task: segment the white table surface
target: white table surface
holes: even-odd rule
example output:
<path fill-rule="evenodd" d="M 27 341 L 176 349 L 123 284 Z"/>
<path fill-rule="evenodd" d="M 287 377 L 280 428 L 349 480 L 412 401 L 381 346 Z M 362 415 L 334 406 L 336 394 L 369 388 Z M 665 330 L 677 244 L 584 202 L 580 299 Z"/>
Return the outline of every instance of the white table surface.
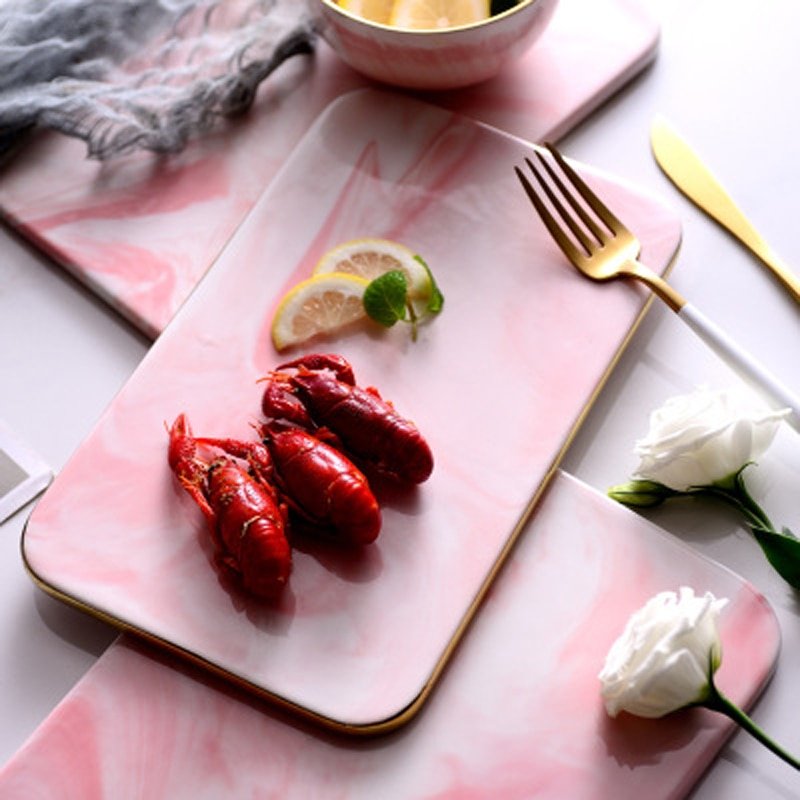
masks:
<path fill-rule="evenodd" d="M 675 287 L 731 333 L 799 394 L 800 309 L 750 254 L 672 188 L 652 159 L 647 136 L 653 115 L 663 113 L 688 138 L 778 252 L 800 271 L 800 240 L 796 237 L 800 207 L 800 96 L 799 3 L 795 0 L 641 0 L 661 22 L 662 38 L 656 63 L 560 143 L 565 153 L 662 194 L 684 221 L 684 240 L 671 280 Z M 147 352 L 149 341 L 53 263 L 8 232 L 0 229 L 0 418 L 58 471 Z M 30 505 L 0 526 L 0 763 L 6 762 L 116 637 L 116 631 L 44 595 L 30 582 L 20 559 L 19 542 Z M 738 380 L 664 307 L 653 305 L 564 460 L 563 468 L 600 490 L 626 479 L 635 465 L 632 442 L 646 431 L 649 412 L 670 396 L 692 390 L 696 385 L 731 386 Z M 687 543 L 751 581 L 769 599 L 779 618 L 784 643 L 774 678 L 751 713 L 757 723 L 789 750 L 800 755 L 798 664 L 800 660 L 800 606 L 798 595 L 770 569 L 748 531 L 732 513 L 677 505 L 650 512 L 649 517 Z M 693 792 L 692 798 L 800 798 L 800 777 L 742 732 L 734 736 Z M 775 522 L 800 532 L 800 437 L 786 427 L 757 467 L 747 474 L 748 486 Z"/>

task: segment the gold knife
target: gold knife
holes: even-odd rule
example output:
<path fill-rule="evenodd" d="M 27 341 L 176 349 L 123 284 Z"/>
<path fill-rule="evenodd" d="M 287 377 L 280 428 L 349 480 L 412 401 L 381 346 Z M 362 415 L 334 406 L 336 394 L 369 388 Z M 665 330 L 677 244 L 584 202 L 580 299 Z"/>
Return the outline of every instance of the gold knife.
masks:
<path fill-rule="evenodd" d="M 697 205 L 742 242 L 747 247 L 768 267 L 789 292 L 796 302 L 800 303 L 800 280 L 776 254 L 757 231 L 698 157 L 661 116 L 656 116 L 651 128 L 651 144 L 654 156 L 660 167 L 679 189 Z"/>

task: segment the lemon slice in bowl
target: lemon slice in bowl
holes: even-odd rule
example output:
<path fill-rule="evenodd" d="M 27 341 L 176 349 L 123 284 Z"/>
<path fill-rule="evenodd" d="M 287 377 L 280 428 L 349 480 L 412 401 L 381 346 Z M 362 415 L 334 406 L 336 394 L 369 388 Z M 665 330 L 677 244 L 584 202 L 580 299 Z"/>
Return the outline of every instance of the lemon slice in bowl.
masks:
<path fill-rule="evenodd" d="M 331 272 L 315 275 L 297 284 L 284 295 L 279 304 L 273 319 L 271 332 L 273 343 L 278 350 L 307 341 L 315 336 L 334 332 L 366 316 L 362 300 L 364 291 L 370 282 L 366 278 L 341 272 Z"/>
<path fill-rule="evenodd" d="M 391 26 L 409 29 L 434 30 L 471 24 L 487 19 L 491 15 L 490 0 L 394 0 L 389 20 Z"/>
<path fill-rule="evenodd" d="M 394 1 L 395 0 L 339 0 L 338 5 L 343 9 L 355 15 L 367 20 L 383 24 L 388 24 Z"/>
<path fill-rule="evenodd" d="M 314 275 L 337 272 L 357 275 L 370 281 L 391 270 L 401 270 L 406 276 L 409 297 L 414 300 L 426 300 L 431 293 L 432 285 L 429 272 L 417 258 L 411 249 L 394 241 L 377 238 L 361 238 L 342 243 L 324 254 L 313 270 Z"/>

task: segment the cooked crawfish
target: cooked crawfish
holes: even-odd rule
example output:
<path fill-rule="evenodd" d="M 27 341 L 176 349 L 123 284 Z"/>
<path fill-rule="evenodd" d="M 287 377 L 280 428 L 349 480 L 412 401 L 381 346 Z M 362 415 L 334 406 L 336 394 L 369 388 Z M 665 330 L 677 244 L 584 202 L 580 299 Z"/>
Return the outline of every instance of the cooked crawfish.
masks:
<path fill-rule="evenodd" d="M 309 354 L 281 365 L 267 376 L 261 409 L 269 419 L 291 423 L 310 431 L 320 438 L 328 438 L 356 461 L 405 482 L 421 483 L 429 477 L 433 468 L 433 456 L 429 446 L 414 423 L 398 414 L 390 402 L 383 399 L 374 387 L 361 388 L 356 383 L 351 365 L 341 356 L 334 354 Z M 283 370 L 295 370 L 291 375 Z"/>
<path fill-rule="evenodd" d="M 336 538 L 349 544 L 362 545 L 372 543 L 380 532 L 382 521 L 380 508 L 364 475 L 346 456 L 331 446 L 302 429 L 267 425 L 262 427 L 261 432 L 274 466 L 272 477 L 287 505 L 312 526 L 331 531 Z M 230 439 L 204 439 L 198 441 L 220 447 L 230 453 L 246 458 L 254 444 Z"/>
<path fill-rule="evenodd" d="M 246 450 L 228 454 L 246 456 L 249 470 L 225 454 L 206 462 L 198 456 L 198 445 L 205 443 L 194 437 L 185 414 L 179 414 L 169 431 L 168 462 L 181 485 L 198 505 L 206 517 L 217 552 L 216 557 L 219 566 L 237 578 L 246 591 L 261 599 L 275 601 L 285 587 L 291 571 L 291 551 L 286 536 L 286 513 L 270 480 L 271 464 L 268 452 L 262 444 L 254 443 Z"/>

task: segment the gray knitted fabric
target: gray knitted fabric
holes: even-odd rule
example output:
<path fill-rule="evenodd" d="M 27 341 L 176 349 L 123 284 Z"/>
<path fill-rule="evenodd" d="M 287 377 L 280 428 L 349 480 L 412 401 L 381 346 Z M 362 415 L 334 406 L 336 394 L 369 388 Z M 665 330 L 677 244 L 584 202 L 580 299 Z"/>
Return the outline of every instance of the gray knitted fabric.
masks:
<path fill-rule="evenodd" d="M 166 153 L 179 151 L 192 138 L 210 129 L 219 118 L 235 115 L 250 107 L 259 84 L 290 56 L 310 52 L 316 35 L 304 0 L 4 0 L 0 5 L 0 152 L 17 142 L 22 134 L 36 127 L 47 127 L 86 140 L 89 156 L 102 160 L 138 149 Z"/>

